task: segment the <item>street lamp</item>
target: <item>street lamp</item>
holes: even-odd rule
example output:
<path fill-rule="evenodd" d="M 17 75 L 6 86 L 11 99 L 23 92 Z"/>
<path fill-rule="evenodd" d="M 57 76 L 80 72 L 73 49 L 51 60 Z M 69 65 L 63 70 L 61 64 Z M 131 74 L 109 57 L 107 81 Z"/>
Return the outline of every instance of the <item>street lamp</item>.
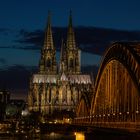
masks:
<path fill-rule="evenodd" d="M 136 113 L 137 114 L 140 112 L 137 110 Z"/>

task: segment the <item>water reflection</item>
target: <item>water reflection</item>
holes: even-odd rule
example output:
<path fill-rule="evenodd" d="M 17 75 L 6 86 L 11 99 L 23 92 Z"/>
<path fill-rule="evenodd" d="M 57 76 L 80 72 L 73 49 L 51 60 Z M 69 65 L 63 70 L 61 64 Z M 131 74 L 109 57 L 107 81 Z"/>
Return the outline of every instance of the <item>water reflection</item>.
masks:
<path fill-rule="evenodd" d="M 61 134 L 53 132 L 51 132 L 51 133 L 43 136 L 42 139 L 43 137 L 47 139 L 45 140 L 58 140 L 64 137 L 66 137 Z"/>
<path fill-rule="evenodd" d="M 63 134 L 65 133 L 60 133 L 50 132 L 52 133 L 48 134 L 41 135 L 39 139 L 37 140 L 75 140 L 75 135 L 73 133 Z"/>
<path fill-rule="evenodd" d="M 137 134 L 120 134 L 99 132 L 86 133 L 78 132 L 72 133 L 74 132 L 62 133 L 64 132 L 59 133 L 51 132 L 51 133 L 35 135 L 34 136 L 24 135 L 10 136 L 8 137 L 7 135 L 2 137 L 0 135 L 0 140 L 107 140 L 105 139 L 110 140 L 140 140 L 140 136 L 139 134 L 135 135 Z"/>
<path fill-rule="evenodd" d="M 85 136 L 84 133 L 75 132 L 75 137 L 76 135 L 75 140 L 85 140 Z"/>

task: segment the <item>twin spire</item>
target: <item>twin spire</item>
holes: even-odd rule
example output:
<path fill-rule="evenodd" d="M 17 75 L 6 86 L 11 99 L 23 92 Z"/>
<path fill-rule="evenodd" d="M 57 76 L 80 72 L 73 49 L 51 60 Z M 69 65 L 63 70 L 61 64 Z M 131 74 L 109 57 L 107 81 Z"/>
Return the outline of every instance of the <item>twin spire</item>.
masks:
<path fill-rule="evenodd" d="M 68 27 L 71 28 L 72 28 L 72 11 L 70 10 L 69 20 L 69 24 Z"/>
<path fill-rule="evenodd" d="M 80 72 L 80 57 L 79 49 L 76 47 L 75 38 L 74 32 L 72 24 L 72 15 L 71 11 L 70 11 L 68 27 L 67 37 L 66 44 L 62 41 L 61 51 L 60 58 L 60 65 L 59 72 L 61 73 L 65 72 L 67 74 L 79 74 Z M 39 67 L 40 65 L 40 73 L 43 74 L 50 74 L 52 75 L 57 74 L 58 70 L 57 71 L 56 56 L 56 50 L 54 46 L 53 39 L 52 31 L 51 26 L 51 15 L 49 11 L 48 15 L 48 19 L 47 24 L 45 31 L 45 34 L 44 45 L 42 49 L 40 62 Z"/>
<path fill-rule="evenodd" d="M 45 34 L 44 47 L 45 48 L 50 49 L 54 49 L 53 39 L 52 35 L 51 22 L 51 14 L 49 10 L 48 14 L 47 27 L 46 25 Z"/>
<path fill-rule="evenodd" d="M 44 48 L 50 49 L 54 49 L 53 39 L 52 35 L 51 22 L 51 14 L 49 10 L 48 12 L 48 16 L 47 25 L 45 31 L 45 37 L 44 44 Z M 67 37 L 67 41 L 66 45 L 67 45 L 66 47 L 72 48 L 71 49 L 76 47 L 75 41 L 75 37 L 73 28 L 72 23 L 72 12 L 70 11 L 69 19 L 68 28 Z"/>
<path fill-rule="evenodd" d="M 66 44 L 68 48 L 69 46 L 69 49 L 75 49 L 76 46 L 75 41 L 75 37 L 73 28 L 72 23 L 72 13 L 70 10 L 69 22 L 68 27 L 67 40 L 67 44 Z"/>

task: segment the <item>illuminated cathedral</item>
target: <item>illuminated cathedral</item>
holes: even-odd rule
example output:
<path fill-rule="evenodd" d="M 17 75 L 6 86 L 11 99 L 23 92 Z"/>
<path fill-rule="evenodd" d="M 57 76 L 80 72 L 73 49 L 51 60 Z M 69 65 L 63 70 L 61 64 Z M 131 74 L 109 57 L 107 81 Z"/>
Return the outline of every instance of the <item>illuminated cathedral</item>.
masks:
<path fill-rule="evenodd" d="M 59 65 L 57 64 L 56 59 L 56 48 L 55 48 L 53 40 L 53 36 L 51 26 L 51 18 L 49 13 L 48 17 L 47 26 L 45 30 L 45 34 L 44 45 L 41 51 L 41 57 L 39 63 L 39 72 L 35 74 L 34 73 L 30 79 L 30 84 L 28 96 L 28 102 L 29 110 L 32 111 L 39 111 L 42 113 L 47 114 L 51 114 L 56 110 L 62 111 L 63 110 L 72 111 L 74 112 L 79 101 L 83 93 L 86 92 L 87 94 L 91 94 L 92 92 L 92 80 L 90 75 L 82 74 L 81 71 L 81 57 L 80 50 L 77 46 L 76 42 L 75 41 L 75 37 L 74 30 L 72 24 L 72 16 L 70 12 L 69 21 L 67 34 L 67 38 L 65 42 L 65 44 L 63 40 L 61 45 L 60 60 Z"/>

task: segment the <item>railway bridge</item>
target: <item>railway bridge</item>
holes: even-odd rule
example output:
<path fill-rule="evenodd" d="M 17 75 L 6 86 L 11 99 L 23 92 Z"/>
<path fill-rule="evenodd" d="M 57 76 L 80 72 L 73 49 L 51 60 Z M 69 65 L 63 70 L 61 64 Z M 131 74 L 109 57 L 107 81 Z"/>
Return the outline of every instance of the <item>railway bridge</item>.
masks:
<path fill-rule="evenodd" d="M 73 120 L 73 124 L 78 125 L 85 125 L 97 127 L 102 128 L 113 128 L 131 130 L 140 130 L 140 42 L 114 42 L 109 48 L 104 55 L 96 78 L 95 85 L 94 93 L 92 99 L 85 93 L 82 97 L 77 107 L 77 117 Z"/>

